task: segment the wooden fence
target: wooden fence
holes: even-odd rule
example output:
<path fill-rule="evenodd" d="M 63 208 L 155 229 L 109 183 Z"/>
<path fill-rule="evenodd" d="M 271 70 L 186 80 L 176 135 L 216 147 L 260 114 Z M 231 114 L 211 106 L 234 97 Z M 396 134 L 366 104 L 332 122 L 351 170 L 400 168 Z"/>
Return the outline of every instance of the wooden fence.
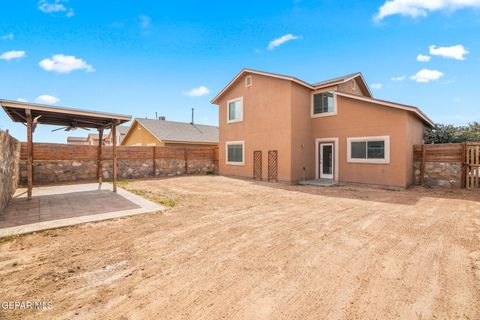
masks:
<path fill-rule="evenodd" d="M 197 148 L 191 147 L 186 148 L 174 147 L 138 146 L 117 146 L 117 159 L 135 160 L 154 159 L 186 159 L 204 160 L 211 159 L 218 162 L 218 148 L 211 148 L 201 147 Z M 98 160 L 98 146 L 82 145 L 59 144 L 49 143 L 33 143 L 33 160 Z M 102 151 L 101 160 L 109 160 L 113 159 L 112 146 L 103 146 Z M 21 142 L 21 160 L 27 160 L 27 155 L 26 142 Z"/>
<path fill-rule="evenodd" d="M 119 164 L 118 178 L 134 178 L 209 173 L 218 170 L 218 147 L 188 147 L 184 148 L 178 147 L 136 146 L 119 146 L 116 148 L 117 160 Z M 33 150 L 34 174 L 38 183 L 66 182 L 98 178 L 101 173 L 105 178 L 112 177 L 112 166 L 113 154 L 111 146 L 103 146 L 101 157 L 99 157 L 98 146 L 40 143 L 33 143 Z M 26 143 L 22 142 L 21 147 L 20 160 L 24 168 L 27 158 L 27 150 Z"/>
<path fill-rule="evenodd" d="M 424 185 L 425 169 L 425 163 L 428 162 L 453 163 L 461 163 L 463 166 L 461 181 L 462 186 L 469 189 L 476 188 L 480 188 L 480 142 L 470 142 L 466 143 L 444 144 L 432 144 L 414 145 L 414 161 L 420 162 L 420 174 L 421 184 Z"/>

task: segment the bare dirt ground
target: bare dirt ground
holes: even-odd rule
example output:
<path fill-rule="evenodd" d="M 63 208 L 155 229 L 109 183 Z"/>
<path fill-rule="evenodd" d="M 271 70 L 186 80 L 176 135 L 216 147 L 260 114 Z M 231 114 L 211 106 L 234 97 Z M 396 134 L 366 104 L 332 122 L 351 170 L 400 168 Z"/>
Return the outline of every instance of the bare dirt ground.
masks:
<path fill-rule="evenodd" d="M 177 204 L 168 211 L 53 230 L 4 240 L 0 245 L 0 301 L 52 301 L 53 309 L 44 311 L 0 310 L 0 318 L 11 319 L 288 319 L 480 319 L 480 192 L 430 190 L 419 188 L 403 191 L 390 191 L 357 187 L 321 188 L 262 183 L 219 177 L 206 176 L 132 182 L 127 188 L 150 191 Z"/>

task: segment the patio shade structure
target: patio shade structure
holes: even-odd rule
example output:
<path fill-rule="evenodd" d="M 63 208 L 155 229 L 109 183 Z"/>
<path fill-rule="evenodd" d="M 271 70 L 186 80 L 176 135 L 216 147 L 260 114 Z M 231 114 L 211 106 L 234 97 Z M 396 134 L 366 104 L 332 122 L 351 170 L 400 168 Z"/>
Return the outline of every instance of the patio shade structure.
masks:
<path fill-rule="evenodd" d="M 67 130 L 78 128 L 97 129 L 99 133 L 98 155 L 101 160 L 102 151 L 102 142 L 103 130 L 110 128 L 114 137 L 116 134 L 116 127 L 121 124 L 131 120 L 131 116 L 68 108 L 38 104 L 6 100 L 0 100 L 0 104 L 4 110 L 13 121 L 23 123 L 27 128 L 27 178 L 28 198 L 31 198 L 33 185 L 33 134 L 37 125 L 42 124 L 60 126 L 65 126 Z M 116 192 L 117 163 L 116 150 L 116 142 L 112 143 L 113 161 L 113 191 Z M 99 183 L 101 186 L 102 178 L 101 161 L 99 160 L 97 168 Z"/>

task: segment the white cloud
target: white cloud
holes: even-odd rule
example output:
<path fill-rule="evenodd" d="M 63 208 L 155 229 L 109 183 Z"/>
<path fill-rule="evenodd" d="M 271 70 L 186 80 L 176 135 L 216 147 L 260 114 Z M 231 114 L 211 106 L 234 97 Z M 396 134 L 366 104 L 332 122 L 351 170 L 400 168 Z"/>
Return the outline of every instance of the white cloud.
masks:
<path fill-rule="evenodd" d="M 207 87 L 203 86 L 199 86 L 201 87 L 194 88 L 187 92 L 184 92 L 185 95 L 192 97 L 198 97 L 203 96 L 209 94 L 210 90 Z"/>
<path fill-rule="evenodd" d="M 422 62 L 429 62 L 431 58 L 431 57 L 427 55 L 419 54 L 418 56 L 417 54 L 416 60 Z"/>
<path fill-rule="evenodd" d="M 60 101 L 60 99 L 54 96 L 48 95 L 39 95 L 35 100 L 36 103 L 45 104 L 54 104 Z"/>
<path fill-rule="evenodd" d="M 287 34 L 285 35 L 284 35 L 271 41 L 270 42 L 267 49 L 270 50 L 272 50 L 281 45 L 289 41 L 299 39 L 302 37 L 291 34 Z"/>
<path fill-rule="evenodd" d="M 69 73 L 76 70 L 84 70 L 87 72 L 93 72 L 96 70 L 83 59 L 77 58 L 74 56 L 66 56 L 62 54 L 55 54 L 50 60 L 49 58 L 41 60 L 39 63 L 40 67 L 47 71 L 51 71 L 59 73 Z"/>
<path fill-rule="evenodd" d="M 20 102 L 28 102 L 28 100 L 23 98 L 17 98 L 17 101 Z"/>
<path fill-rule="evenodd" d="M 19 51 L 11 50 L 13 51 L 4 52 L 1 56 L 0 54 L 0 59 L 8 61 L 13 59 L 17 59 L 22 58 L 26 56 L 26 52 L 24 51 Z"/>
<path fill-rule="evenodd" d="M 149 16 L 145 15 L 140 15 L 139 17 L 140 25 L 143 29 L 147 29 L 151 27 L 151 18 Z"/>
<path fill-rule="evenodd" d="M 465 55 L 469 53 L 469 51 L 465 49 L 463 45 L 458 45 L 447 47 L 438 47 L 434 45 L 430 45 L 432 46 L 429 46 L 429 52 L 431 55 L 440 56 L 446 58 L 450 58 L 458 60 L 465 60 Z"/>
<path fill-rule="evenodd" d="M 392 76 L 391 81 L 397 82 L 404 81 L 406 78 L 406 76 L 404 75 L 401 76 L 393 77 Z"/>
<path fill-rule="evenodd" d="M 62 12 L 63 14 L 64 12 L 67 17 L 71 17 L 75 14 L 72 8 L 68 7 L 63 4 L 69 2 L 66 0 L 55 0 L 52 2 L 46 1 L 48 0 L 40 0 L 38 9 L 43 12 L 46 13 L 57 13 Z"/>
<path fill-rule="evenodd" d="M 380 90 L 382 87 L 383 86 L 382 83 L 374 83 L 370 85 L 371 88 L 375 90 Z"/>
<path fill-rule="evenodd" d="M 13 33 L 10 33 L 0 36 L 0 39 L 3 40 L 13 40 L 14 36 Z"/>
<path fill-rule="evenodd" d="M 434 80 L 438 80 L 440 78 L 444 75 L 442 72 L 435 70 L 423 69 L 419 71 L 414 75 L 409 78 L 415 81 L 422 83 L 426 83 Z"/>
<path fill-rule="evenodd" d="M 420 17 L 426 17 L 429 12 L 444 10 L 452 12 L 453 11 L 466 8 L 480 8 L 480 0 L 387 0 L 379 9 L 377 13 L 374 17 L 374 20 L 379 21 L 388 16 L 395 15 L 409 16 L 413 18 Z"/>

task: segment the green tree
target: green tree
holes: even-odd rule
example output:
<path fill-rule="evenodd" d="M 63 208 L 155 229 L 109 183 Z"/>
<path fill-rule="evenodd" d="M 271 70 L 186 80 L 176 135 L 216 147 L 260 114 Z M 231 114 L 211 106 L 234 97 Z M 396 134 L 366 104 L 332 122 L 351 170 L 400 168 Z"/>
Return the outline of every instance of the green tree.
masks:
<path fill-rule="evenodd" d="M 472 142 L 476 142 L 480 141 L 480 122 L 473 122 L 466 126 L 458 126 L 450 125 L 436 124 L 434 128 L 426 130 L 424 136 L 425 143 L 429 144 L 450 143 Z"/>

